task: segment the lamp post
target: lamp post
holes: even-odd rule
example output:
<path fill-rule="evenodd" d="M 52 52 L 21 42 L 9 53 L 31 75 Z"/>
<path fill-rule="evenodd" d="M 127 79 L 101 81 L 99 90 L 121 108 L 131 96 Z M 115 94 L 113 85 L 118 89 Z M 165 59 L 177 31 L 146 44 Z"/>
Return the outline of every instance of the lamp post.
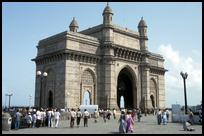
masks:
<path fill-rule="evenodd" d="M 42 103 L 42 86 L 43 78 L 47 77 L 48 73 L 47 75 L 47 72 L 43 72 L 43 73 L 42 75 L 41 71 L 37 71 L 36 75 L 38 75 L 36 76 L 40 78 L 40 102 L 39 106 L 41 109 Z"/>
<path fill-rule="evenodd" d="M 29 109 L 31 107 L 31 103 L 32 95 L 29 95 Z"/>
<path fill-rule="evenodd" d="M 10 106 L 11 96 L 13 96 L 13 93 L 9 93 L 5 95 L 8 96 L 9 96 L 9 104 L 8 108 L 10 108 Z"/>
<path fill-rule="evenodd" d="M 181 72 L 180 75 L 182 76 L 184 83 L 184 91 L 185 105 L 185 114 L 187 114 L 187 103 L 186 90 L 186 84 L 185 80 L 187 79 L 188 74 L 186 73 Z"/>
<path fill-rule="evenodd" d="M 5 93 L 5 109 L 7 106 L 6 107 L 7 98 L 6 100 L 7 96 Z"/>

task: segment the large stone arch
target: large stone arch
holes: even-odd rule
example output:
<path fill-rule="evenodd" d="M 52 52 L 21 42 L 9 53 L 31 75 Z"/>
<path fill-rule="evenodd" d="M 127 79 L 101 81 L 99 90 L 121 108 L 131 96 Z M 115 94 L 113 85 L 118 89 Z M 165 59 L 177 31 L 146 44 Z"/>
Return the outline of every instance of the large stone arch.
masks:
<path fill-rule="evenodd" d="M 82 71 L 81 75 L 81 79 L 80 92 L 80 104 L 83 104 L 83 101 L 85 92 L 89 91 L 87 92 L 89 92 L 90 104 L 96 104 L 96 97 L 97 99 L 96 94 L 96 76 L 95 72 L 91 69 L 90 68 L 86 68 Z"/>
<path fill-rule="evenodd" d="M 150 105 L 154 108 L 158 107 L 159 103 L 158 105 L 158 94 L 157 83 L 155 79 L 154 78 L 150 78 L 150 96 L 151 104 L 153 105 Z"/>
<path fill-rule="evenodd" d="M 128 65 L 125 65 L 121 67 L 117 73 L 117 78 L 116 87 L 117 92 L 116 94 L 118 107 L 120 107 L 119 102 L 120 104 L 119 100 L 121 96 L 124 96 L 124 101 L 125 108 L 133 108 L 137 107 L 138 103 L 137 102 L 137 84 L 137 80 L 135 71 Z"/>

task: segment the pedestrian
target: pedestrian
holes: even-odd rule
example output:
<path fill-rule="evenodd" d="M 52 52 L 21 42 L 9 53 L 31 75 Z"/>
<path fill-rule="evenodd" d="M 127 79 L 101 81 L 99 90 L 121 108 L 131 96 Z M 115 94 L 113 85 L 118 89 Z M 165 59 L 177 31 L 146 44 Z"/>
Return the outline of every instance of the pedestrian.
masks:
<path fill-rule="evenodd" d="M 103 111 L 103 119 L 106 124 L 107 113 L 107 110 L 105 108 Z"/>
<path fill-rule="evenodd" d="M 39 109 L 37 109 L 36 116 L 36 126 L 38 129 L 41 125 L 41 113 Z"/>
<path fill-rule="evenodd" d="M 80 122 L 82 115 L 82 114 L 79 108 L 78 109 L 78 110 L 76 114 L 77 118 L 77 127 L 79 127 Z"/>
<path fill-rule="evenodd" d="M 138 122 L 142 121 L 141 120 L 142 114 L 140 109 L 138 109 L 137 114 Z"/>
<path fill-rule="evenodd" d="M 36 113 L 34 109 L 32 116 L 32 127 L 35 128 L 36 126 Z"/>
<path fill-rule="evenodd" d="M 124 111 L 121 111 L 121 114 L 119 120 L 119 124 L 120 122 L 119 127 L 119 133 L 126 133 L 126 126 L 125 113 Z"/>
<path fill-rule="evenodd" d="M 183 127 L 184 131 L 195 131 L 195 129 L 190 127 L 191 125 L 190 121 L 184 121 L 183 123 Z"/>
<path fill-rule="evenodd" d="M 52 127 L 53 122 L 52 121 L 53 116 L 54 118 L 54 113 L 52 109 L 53 108 L 49 108 L 48 112 L 47 112 L 48 126 L 48 127 Z"/>
<path fill-rule="evenodd" d="M 22 114 L 18 111 L 20 110 L 18 108 L 17 111 L 14 117 L 15 117 L 15 129 L 19 129 L 20 127 L 20 123 Z"/>
<path fill-rule="evenodd" d="M 127 111 L 126 120 L 126 133 L 133 133 L 133 129 L 134 121 L 131 115 L 132 111 L 130 110 Z"/>
<path fill-rule="evenodd" d="M 44 127 L 46 123 L 46 114 L 45 109 L 41 109 L 41 126 L 43 126 Z"/>
<path fill-rule="evenodd" d="M 109 108 L 107 111 L 107 118 L 109 121 L 112 114 Z"/>
<path fill-rule="evenodd" d="M 165 108 L 162 112 L 162 121 L 163 125 L 167 125 L 167 114 Z"/>
<path fill-rule="evenodd" d="M 59 123 L 60 115 L 60 113 L 58 109 L 56 109 L 54 113 L 55 123 L 55 128 L 57 128 Z"/>
<path fill-rule="evenodd" d="M 116 110 L 117 109 L 113 108 L 113 116 L 115 120 L 116 118 Z"/>
<path fill-rule="evenodd" d="M 32 124 L 32 117 L 30 112 L 26 115 L 26 119 L 27 127 L 30 128 Z"/>
<path fill-rule="evenodd" d="M 99 111 L 98 113 L 97 109 L 95 109 L 94 114 L 94 122 L 97 123 L 97 120 L 99 116 Z"/>
<path fill-rule="evenodd" d="M 157 116 L 158 125 L 162 124 L 161 123 L 161 117 L 162 119 L 161 113 L 161 109 L 158 109 Z"/>
<path fill-rule="evenodd" d="M 76 117 L 76 113 L 74 109 L 72 107 L 71 111 L 70 115 L 71 114 L 70 127 L 73 128 L 74 126 L 74 122 Z"/>
<path fill-rule="evenodd" d="M 90 116 L 89 112 L 85 109 L 83 114 L 84 122 L 84 127 L 88 127 L 88 119 Z"/>
<path fill-rule="evenodd" d="M 54 109 L 52 109 L 52 113 L 53 113 L 51 116 L 51 127 L 53 128 L 55 126 L 55 122 Z"/>
<path fill-rule="evenodd" d="M 199 112 L 199 121 L 202 125 L 202 109 L 200 109 Z"/>
<path fill-rule="evenodd" d="M 166 109 L 167 121 L 168 124 L 169 120 L 170 113 L 168 109 Z"/>
<path fill-rule="evenodd" d="M 194 115 L 191 109 L 189 109 L 189 120 L 192 126 L 194 123 Z"/>
<path fill-rule="evenodd" d="M 145 116 L 147 116 L 147 110 L 146 108 L 144 112 Z"/>
<path fill-rule="evenodd" d="M 136 109 L 133 109 L 131 116 L 132 116 L 133 120 L 136 120 Z"/>

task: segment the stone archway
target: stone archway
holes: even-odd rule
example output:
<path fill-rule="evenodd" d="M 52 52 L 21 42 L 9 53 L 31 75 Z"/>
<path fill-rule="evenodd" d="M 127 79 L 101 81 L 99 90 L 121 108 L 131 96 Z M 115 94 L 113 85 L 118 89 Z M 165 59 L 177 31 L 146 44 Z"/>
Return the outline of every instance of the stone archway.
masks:
<path fill-rule="evenodd" d="M 153 108 L 155 108 L 155 102 L 154 95 L 150 95 L 150 97 Z"/>
<path fill-rule="evenodd" d="M 136 91 L 135 84 L 135 80 L 131 72 L 128 68 L 124 67 L 126 68 L 124 68 L 119 72 L 117 82 L 117 103 L 118 107 L 122 108 L 120 106 L 120 99 L 122 95 L 124 98 L 124 108 L 134 108 L 136 104 L 135 102 L 134 104 L 134 99 L 138 98 L 137 97 L 135 91 Z"/>
<path fill-rule="evenodd" d="M 157 89 L 157 85 L 155 79 L 151 78 L 150 81 L 150 94 L 151 92 L 150 98 L 152 105 L 153 109 L 154 108 L 158 107 L 158 98 Z"/>
<path fill-rule="evenodd" d="M 83 96 L 83 105 L 90 105 L 91 103 L 91 95 L 89 91 L 88 90 L 86 91 L 85 92 Z"/>
<path fill-rule="evenodd" d="M 94 74 L 90 69 L 86 69 L 85 71 L 84 69 L 81 79 L 81 89 L 80 100 L 80 104 L 83 104 L 85 92 L 86 94 L 88 91 L 90 104 L 95 104 L 96 93 L 95 86 L 95 78 Z"/>
<path fill-rule="evenodd" d="M 53 106 L 53 94 L 51 90 L 50 89 L 48 96 L 48 107 L 52 108 Z"/>

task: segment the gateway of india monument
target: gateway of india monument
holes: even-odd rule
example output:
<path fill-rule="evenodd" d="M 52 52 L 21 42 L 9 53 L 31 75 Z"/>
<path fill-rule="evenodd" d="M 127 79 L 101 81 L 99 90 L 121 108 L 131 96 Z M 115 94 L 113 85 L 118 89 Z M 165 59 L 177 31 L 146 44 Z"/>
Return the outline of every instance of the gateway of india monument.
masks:
<path fill-rule="evenodd" d="M 102 24 L 78 32 L 79 25 L 74 17 L 69 26 L 69 30 L 65 31 L 44 39 L 40 40 L 37 46 L 37 55 L 33 60 L 36 64 L 35 102 L 35 107 L 77 108 L 85 103 L 83 103 L 85 96 L 88 95 L 89 104 L 93 105 L 97 105 L 101 108 L 115 108 L 119 110 L 121 98 L 124 98 L 124 108 L 138 108 L 142 109 L 165 108 L 165 82 L 164 77 L 166 70 L 164 67 L 164 59 L 161 55 L 150 52 L 148 48 L 147 24 L 142 17 L 137 26 L 138 31 L 131 30 L 113 24 L 112 20 L 114 13 L 108 3 L 102 13 L 103 19 Z"/>

